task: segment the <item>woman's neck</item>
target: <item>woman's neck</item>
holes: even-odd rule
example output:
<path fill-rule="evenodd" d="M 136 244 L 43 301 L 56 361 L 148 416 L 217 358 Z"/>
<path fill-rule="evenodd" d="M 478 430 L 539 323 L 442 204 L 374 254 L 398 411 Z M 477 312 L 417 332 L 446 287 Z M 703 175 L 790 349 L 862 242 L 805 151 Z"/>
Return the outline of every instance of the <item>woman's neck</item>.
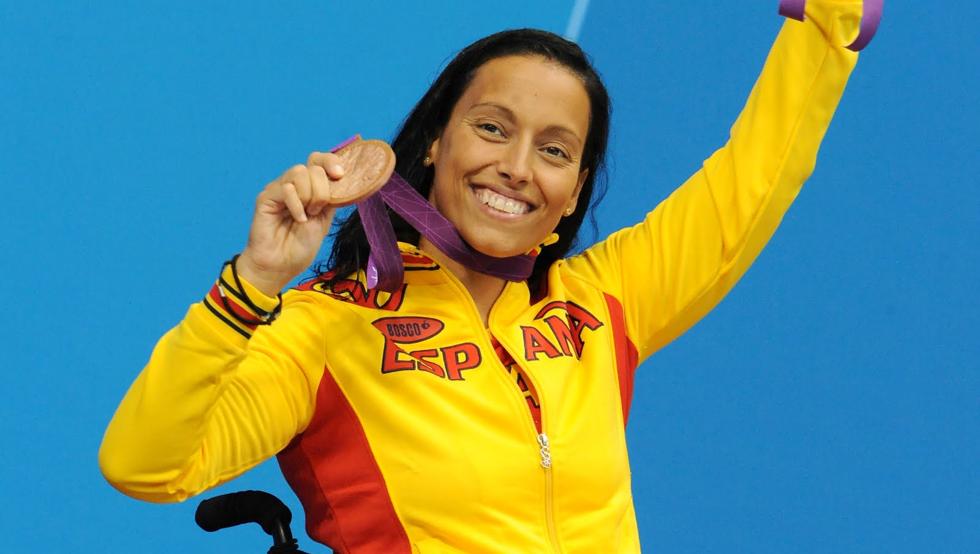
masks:
<path fill-rule="evenodd" d="M 504 279 L 475 271 L 451 259 L 423 236 L 419 242 L 419 248 L 444 268 L 452 272 L 455 277 L 464 285 L 474 302 L 481 317 L 484 326 L 488 325 L 488 316 L 492 307 L 503 291 L 506 284 Z"/>

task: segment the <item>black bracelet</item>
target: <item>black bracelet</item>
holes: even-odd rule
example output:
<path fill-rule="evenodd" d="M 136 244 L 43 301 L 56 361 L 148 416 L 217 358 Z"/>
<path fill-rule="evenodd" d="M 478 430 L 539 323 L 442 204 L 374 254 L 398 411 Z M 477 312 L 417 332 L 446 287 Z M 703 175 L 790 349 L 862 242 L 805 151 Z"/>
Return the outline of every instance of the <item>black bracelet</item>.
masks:
<path fill-rule="evenodd" d="M 282 307 L 282 293 L 277 294 L 278 303 L 270 313 L 259 307 L 249 298 L 237 272 L 236 263 L 241 254 L 236 254 L 232 259 L 225 262 L 222 266 L 222 275 L 225 267 L 230 265 L 233 278 L 235 282 L 235 288 L 229 287 L 219 273 L 218 287 L 219 295 L 226 311 L 239 322 L 245 325 L 269 325 L 280 315 Z M 251 320 L 241 317 L 232 309 L 226 296 L 226 288 L 231 293 L 257 315 L 259 319 Z"/>

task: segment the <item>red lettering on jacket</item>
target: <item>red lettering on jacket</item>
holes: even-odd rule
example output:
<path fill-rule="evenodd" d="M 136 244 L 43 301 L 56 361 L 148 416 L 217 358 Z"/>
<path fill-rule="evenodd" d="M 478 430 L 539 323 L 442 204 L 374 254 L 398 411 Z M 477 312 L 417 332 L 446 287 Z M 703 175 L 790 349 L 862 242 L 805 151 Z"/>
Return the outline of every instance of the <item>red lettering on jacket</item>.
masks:
<path fill-rule="evenodd" d="M 410 356 L 417 361 L 417 368 L 442 378 L 446 377 L 446 372 L 442 367 L 435 363 L 427 360 L 427 358 L 438 358 L 439 352 L 435 349 L 428 349 L 410 352 Z"/>
<path fill-rule="evenodd" d="M 577 342 L 573 336 L 571 329 L 567 321 L 562 319 L 556 315 L 551 315 L 543 320 L 547 323 L 564 355 L 571 356 L 573 352 L 578 352 Z"/>
<path fill-rule="evenodd" d="M 403 357 L 408 355 L 391 341 L 386 340 L 383 352 L 381 372 L 386 373 L 400 371 L 413 370 L 416 366 L 416 360 L 410 358 L 406 359 Z"/>
<path fill-rule="evenodd" d="M 404 283 L 401 288 L 390 295 L 375 289 L 368 290 L 362 282 L 351 279 L 341 279 L 329 287 L 327 281 L 332 278 L 333 273 L 326 273 L 319 276 L 313 280 L 299 285 L 298 290 L 310 290 L 326 294 L 340 300 L 364 307 L 380 309 L 390 311 L 397 311 L 403 303 L 406 289 Z"/>
<path fill-rule="evenodd" d="M 535 320 L 543 320 L 554 338 L 554 342 L 550 341 L 541 330 L 535 327 L 522 326 L 525 352 L 525 360 L 536 361 L 541 353 L 551 358 L 573 355 L 581 359 L 585 344 L 583 335 L 586 330 L 595 330 L 603 326 L 603 323 L 586 309 L 572 302 L 554 301 L 542 307 L 536 315 Z M 564 311 L 564 318 L 559 316 Z M 559 313 L 550 315 L 553 311 Z"/>
<path fill-rule="evenodd" d="M 418 343 L 433 338 L 445 328 L 445 324 L 438 319 L 422 317 L 386 317 L 371 322 L 385 337 L 381 363 L 381 374 L 411 370 L 420 370 L 442 378 L 453 380 L 463 380 L 462 371 L 480 366 L 482 358 L 479 348 L 474 343 L 464 343 L 438 348 L 421 349 L 407 352 L 399 345 Z M 436 362 L 438 358 L 442 360 L 442 365 Z"/>
<path fill-rule="evenodd" d="M 434 318 L 420 317 L 388 317 L 375 320 L 372 324 L 390 341 L 401 344 L 410 343 L 417 343 L 432 338 L 444 329 L 445 325 L 442 321 Z"/>
<path fill-rule="evenodd" d="M 443 359 L 447 374 L 450 380 L 464 380 L 461 371 L 478 367 L 482 361 L 480 350 L 474 343 L 463 343 L 447 347 L 442 349 Z"/>
<path fill-rule="evenodd" d="M 536 327 L 522 326 L 525 354 L 525 359 L 529 361 L 535 361 L 541 353 L 550 358 L 556 358 L 563 355 Z"/>

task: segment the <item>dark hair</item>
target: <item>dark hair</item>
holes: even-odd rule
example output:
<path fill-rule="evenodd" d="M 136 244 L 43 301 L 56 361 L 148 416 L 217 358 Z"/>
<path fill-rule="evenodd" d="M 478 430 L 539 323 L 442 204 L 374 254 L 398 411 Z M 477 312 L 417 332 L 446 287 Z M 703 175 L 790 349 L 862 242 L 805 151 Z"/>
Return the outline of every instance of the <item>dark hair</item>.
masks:
<path fill-rule="evenodd" d="M 540 56 L 559 64 L 579 77 L 583 83 L 590 100 L 590 121 L 580 169 L 589 171 L 580 193 L 580 200 L 574 213 L 561 219 L 555 231 L 559 234 L 559 241 L 541 250 L 529 280 L 532 291 L 536 290 L 551 264 L 566 255 L 577 243 L 577 235 L 586 215 L 601 199 L 605 192 L 605 153 L 607 145 L 611 107 L 609 97 L 604 85 L 585 54 L 578 45 L 552 33 L 533 29 L 520 29 L 500 32 L 481 39 L 462 50 L 441 73 L 402 124 L 392 144 L 396 157 L 396 171 L 424 197 L 428 198 L 435 170 L 422 164 L 429 147 L 441 134 L 448 122 L 453 109 L 481 66 L 494 59 L 509 56 Z M 370 250 L 356 209 L 337 224 L 331 255 L 326 262 L 318 264 L 315 270 L 318 274 L 332 272 L 330 282 L 345 278 L 365 267 Z M 418 244 L 419 233 L 389 208 L 388 213 L 399 241 Z M 594 215 L 590 215 L 593 232 L 596 228 Z"/>

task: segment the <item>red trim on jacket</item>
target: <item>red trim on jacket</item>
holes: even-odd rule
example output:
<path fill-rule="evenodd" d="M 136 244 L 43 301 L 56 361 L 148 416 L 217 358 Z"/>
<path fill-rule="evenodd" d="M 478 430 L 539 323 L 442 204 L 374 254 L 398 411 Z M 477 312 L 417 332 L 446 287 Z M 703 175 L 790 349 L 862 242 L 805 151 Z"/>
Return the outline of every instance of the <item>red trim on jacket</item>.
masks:
<path fill-rule="evenodd" d="M 406 532 L 396 514 L 384 480 L 357 415 L 329 371 L 325 369 L 317 394 L 315 414 L 306 431 L 297 437 L 277 456 L 282 472 L 302 503 L 306 514 L 307 532 L 313 539 L 329 546 L 339 553 L 411 553 L 411 546 Z"/>
<path fill-rule="evenodd" d="M 542 434 L 541 412 L 537 394 L 533 386 L 519 366 L 512 357 L 495 337 L 491 335 L 491 343 L 496 354 L 512 379 L 518 387 L 524 396 L 537 431 Z"/>
<path fill-rule="evenodd" d="M 229 315 L 235 316 L 239 324 L 248 329 L 254 331 L 258 325 L 246 322 L 257 320 L 258 316 L 249 309 L 241 304 L 231 295 L 226 293 L 223 299 L 221 293 L 217 284 L 214 284 L 209 292 L 208 296 L 212 301 L 215 306 L 231 312 Z"/>
<path fill-rule="evenodd" d="M 621 303 L 614 297 L 608 294 L 604 293 L 605 298 L 609 311 L 615 346 L 619 387 L 620 391 L 624 425 L 628 420 L 634 384 L 635 370 L 638 364 L 638 352 L 636 346 L 629 338 L 626 331 L 624 310 Z"/>

